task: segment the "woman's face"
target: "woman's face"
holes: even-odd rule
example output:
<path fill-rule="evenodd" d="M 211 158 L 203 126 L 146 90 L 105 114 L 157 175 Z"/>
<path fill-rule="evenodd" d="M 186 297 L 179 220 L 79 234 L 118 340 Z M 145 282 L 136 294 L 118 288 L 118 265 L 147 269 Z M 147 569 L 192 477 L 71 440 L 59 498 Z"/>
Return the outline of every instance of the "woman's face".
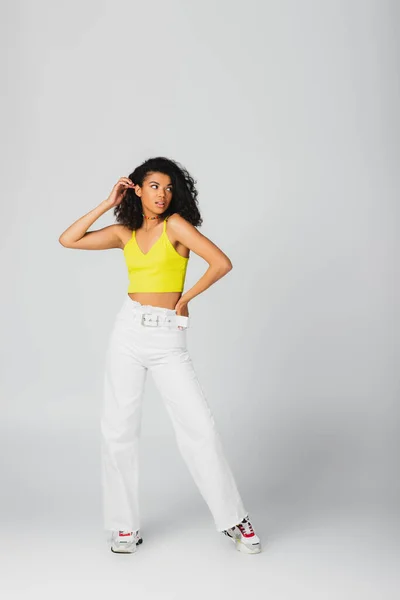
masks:
<path fill-rule="evenodd" d="M 150 172 L 144 179 L 142 187 L 138 186 L 136 188 L 136 194 L 141 198 L 142 206 L 147 209 L 146 212 L 156 215 L 160 215 L 166 211 L 172 200 L 173 192 L 171 179 L 168 175 L 158 172 Z"/>

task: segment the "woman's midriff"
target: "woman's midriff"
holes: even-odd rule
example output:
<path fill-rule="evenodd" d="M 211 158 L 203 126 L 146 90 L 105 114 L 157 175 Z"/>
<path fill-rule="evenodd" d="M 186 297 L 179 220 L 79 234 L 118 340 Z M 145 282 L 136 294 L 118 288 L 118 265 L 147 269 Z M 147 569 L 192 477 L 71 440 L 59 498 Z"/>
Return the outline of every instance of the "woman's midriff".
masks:
<path fill-rule="evenodd" d="M 171 309 L 175 309 L 175 306 L 182 295 L 182 292 L 165 292 L 151 293 L 138 292 L 134 293 L 128 293 L 128 296 L 133 300 L 138 302 L 143 305 L 148 305 Z"/>

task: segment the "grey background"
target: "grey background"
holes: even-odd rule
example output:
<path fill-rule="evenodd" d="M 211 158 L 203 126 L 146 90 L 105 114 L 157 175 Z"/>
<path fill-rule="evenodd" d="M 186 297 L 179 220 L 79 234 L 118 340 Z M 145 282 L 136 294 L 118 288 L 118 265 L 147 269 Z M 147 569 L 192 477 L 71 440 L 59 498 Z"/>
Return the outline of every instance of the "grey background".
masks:
<path fill-rule="evenodd" d="M 398 303 L 399 79 L 399 3 L 379 0 L 209 2 L 30 2 L 1 3 L 2 124 L 1 349 L 1 560 L 4 572 L 0 586 L 13 598 L 28 592 L 40 597 L 87 592 L 104 597 L 119 591 L 153 599 L 242 598 L 247 594 L 284 598 L 395 598 L 395 558 L 398 552 Z M 144 400 L 141 487 L 143 545 L 134 556 L 118 557 L 110 552 L 102 533 L 99 424 L 104 360 L 108 336 L 129 284 L 121 250 L 92 252 L 64 249 L 57 241 L 63 230 L 106 198 L 116 181 L 148 157 L 164 154 L 181 162 L 197 180 L 203 232 L 231 257 L 234 270 L 189 304 L 192 327 L 188 335 L 189 348 L 250 516 L 264 544 L 264 552 L 252 557 L 239 554 L 225 537 L 216 533 L 210 513 L 179 454 L 168 416 L 149 376 Z M 193 285 L 208 265 L 192 253 L 185 290 Z M 111 210 L 90 227 L 95 230 L 114 221 Z"/>

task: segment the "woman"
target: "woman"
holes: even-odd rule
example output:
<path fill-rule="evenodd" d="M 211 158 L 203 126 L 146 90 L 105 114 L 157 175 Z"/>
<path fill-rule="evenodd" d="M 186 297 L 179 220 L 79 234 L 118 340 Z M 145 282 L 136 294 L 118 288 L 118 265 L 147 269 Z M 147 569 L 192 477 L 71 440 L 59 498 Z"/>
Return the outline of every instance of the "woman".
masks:
<path fill-rule="evenodd" d="M 127 177 L 121 177 L 113 188 L 109 197 L 70 226 L 60 237 L 60 243 L 68 248 L 97 250 L 119 248 L 123 251 L 129 278 L 128 293 L 117 315 L 108 346 L 104 379 L 104 397 L 101 427 L 103 507 L 105 529 L 111 532 L 111 551 L 116 552 L 135 552 L 141 541 L 138 493 L 139 471 L 139 444 L 143 391 L 148 370 L 150 370 L 171 419 L 179 449 L 199 490 L 211 511 L 217 529 L 234 541 L 238 550 L 248 553 L 261 552 L 261 543 L 251 524 L 224 453 L 212 413 L 196 375 L 187 347 L 187 331 L 190 321 L 187 303 L 233 269 L 230 260 L 218 247 L 196 229 L 202 221 L 197 205 L 197 192 L 193 179 L 186 170 L 175 161 L 162 157 L 147 159 Z M 209 262 L 209 268 L 194 286 L 182 295 L 190 250 Z M 95 231 L 86 231 L 101 215 L 113 207 L 117 223 Z"/>

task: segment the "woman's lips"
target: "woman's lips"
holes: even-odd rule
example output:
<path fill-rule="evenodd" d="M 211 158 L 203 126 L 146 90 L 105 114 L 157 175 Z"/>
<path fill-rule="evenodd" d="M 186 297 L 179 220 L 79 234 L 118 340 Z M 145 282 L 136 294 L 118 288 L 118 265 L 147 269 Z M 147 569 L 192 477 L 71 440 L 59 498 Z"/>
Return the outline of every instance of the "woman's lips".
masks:
<path fill-rule="evenodd" d="M 165 202 L 156 202 L 156 206 L 157 205 L 162 207 L 165 206 Z"/>

